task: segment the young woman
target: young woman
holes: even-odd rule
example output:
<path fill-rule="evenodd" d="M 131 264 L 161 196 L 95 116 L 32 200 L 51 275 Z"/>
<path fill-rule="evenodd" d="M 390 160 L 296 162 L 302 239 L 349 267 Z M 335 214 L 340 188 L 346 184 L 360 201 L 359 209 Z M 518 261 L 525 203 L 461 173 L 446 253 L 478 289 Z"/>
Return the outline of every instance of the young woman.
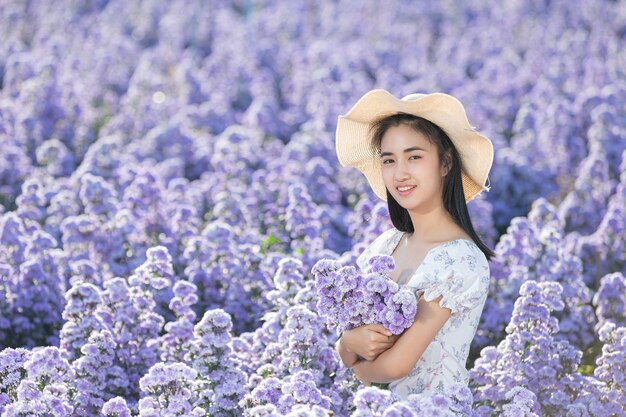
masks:
<path fill-rule="evenodd" d="M 345 366 L 353 368 L 356 375 L 364 384 L 389 383 L 389 389 L 405 399 L 409 394 L 443 390 L 453 383 L 468 383 L 469 379 L 465 364 L 487 295 L 489 283 L 489 260 L 495 255 L 481 240 L 473 228 L 466 204 L 482 191 L 490 189 L 485 184 L 493 159 L 492 142 L 469 125 L 463 106 L 456 98 L 442 93 L 412 94 L 400 100 L 384 90 L 373 90 L 364 95 L 346 115 L 339 118 L 336 136 L 337 155 L 342 165 L 355 167 L 362 171 L 378 197 L 387 201 L 393 228 L 382 233 L 363 252 L 356 261 L 363 268 L 373 254 L 385 254 L 394 257 L 395 267 L 390 279 L 415 292 L 419 300 L 414 323 L 400 335 L 394 336 L 381 325 L 365 325 L 343 333 L 335 346 Z"/>

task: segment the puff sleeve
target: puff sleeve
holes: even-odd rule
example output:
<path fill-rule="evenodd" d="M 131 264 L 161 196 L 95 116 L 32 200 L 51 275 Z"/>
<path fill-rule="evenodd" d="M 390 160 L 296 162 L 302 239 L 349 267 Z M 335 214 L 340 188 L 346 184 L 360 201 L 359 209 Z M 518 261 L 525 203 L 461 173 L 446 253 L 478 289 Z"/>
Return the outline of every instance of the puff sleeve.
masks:
<path fill-rule="evenodd" d="M 480 249 L 471 242 L 464 240 L 457 240 L 435 248 L 433 253 L 429 253 L 421 266 L 406 284 L 405 287 L 414 291 L 419 298 L 421 292 L 426 301 L 431 301 L 441 296 L 440 306 L 451 309 L 453 316 L 464 316 L 476 307 L 482 309 L 488 293 L 489 283 L 489 266 L 486 258 Z"/>

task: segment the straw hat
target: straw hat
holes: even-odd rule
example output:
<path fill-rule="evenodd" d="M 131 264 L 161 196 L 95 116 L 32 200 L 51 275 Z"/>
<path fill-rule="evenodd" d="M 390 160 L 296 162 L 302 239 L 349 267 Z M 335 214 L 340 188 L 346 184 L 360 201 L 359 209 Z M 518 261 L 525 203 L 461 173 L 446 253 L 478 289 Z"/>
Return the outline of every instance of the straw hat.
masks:
<path fill-rule="evenodd" d="M 387 116 L 400 112 L 416 115 L 435 123 L 447 134 L 460 154 L 462 169 L 462 185 L 467 203 L 484 190 L 489 191 L 490 187 L 485 185 L 493 160 L 493 146 L 490 139 L 478 133 L 469 123 L 463 106 L 459 100 L 452 96 L 442 93 L 421 94 L 415 93 L 398 99 L 385 90 L 377 89 L 368 92 L 358 100 L 345 116 L 339 116 L 336 132 L 336 152 L 342 166 L 353 166 L 360 170 L 365 176 L 376 195 L 386 201 L 386 188 L 383 181 L 379 156 L 373 153 L 369 145 L 368 131 L 371 123 L 383 116 Z"/>

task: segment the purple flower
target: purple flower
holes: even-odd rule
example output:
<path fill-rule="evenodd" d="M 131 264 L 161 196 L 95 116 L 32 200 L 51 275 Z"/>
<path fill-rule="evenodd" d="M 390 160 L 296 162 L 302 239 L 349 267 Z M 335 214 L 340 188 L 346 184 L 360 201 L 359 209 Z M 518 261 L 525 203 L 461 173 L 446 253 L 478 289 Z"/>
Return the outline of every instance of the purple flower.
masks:
<path fill-rule="evenodd" d="M 392 281 L 388 273 L 393 267 L 393 258 L 388 256 L 372 256 L 369 261 L 368 274 L 362 274 L 352 266 L 341 266 L 337 262 L 325 260 L 318 261 L 312 270 L 316 280 L 316 287 L 318 296 L 317 309 L 327 319 L 327 323 L 341 331 L 365 324 L 378 323 L 382 324 L 394 334 L 400 334 L 413 323 L 417 306 L 417 300 L 414 294 L 408 290 L 404 290 Z"/>
<path fill-rule="evenodd" d="M 116 397 L 109 400 L 103 405 L 102 410 L 102 414 L 106 417 L 131 417 L 131 412 L 127 405 L 125 400 L 121 397 Z"/>
<path fill-rule="evenodd" d="M 395 399 L 389 391 L 383 390 L 373 387 L 369 387 L 358 390 L 354 398 L 354 404 L 356 407 L 356 412 L 352 415 L 357 415 L 366 411 L 372 415 L 381 415 L 384 410 L 395 402 Z"/>
<path fill-rule="evenodd" d="M 24 365 L 28 360 L 31 355 L 30 351 L 20 348 L 14 349 L 8 348 L 0 351 L 0 393 L 4 393 L 5 397 L 4 403 L 0 402 L 0 413 L 3 409 L 3 406 L 13 401 L 17 400 L 17 389 L 23 376 L 26 372 Z"/>
<path fill-rule="evenodd" d="M 4 410 L 6 416 L 35 415 L 44 415 L 49 413 L 53 415 L 69 415 L 74 409 L 70 395 L 69 384 L 73 379 L 75 374 L 69 363 L 63 358 L 58 348 L 54 347 L 45 347 L 33 351 L 23 366 L 27 376 L 21 380 L 17 388 L 15 400 L 6 406 Z"/>
<path fill-rule="evenodd" d="M 394 269 L 394 262 L 393 257 L 385 255 L 374 255 L 369 258 L 368 263 L 368 270 L 365 271 L 368 273 L 377 273 L 384 274 Z"/>

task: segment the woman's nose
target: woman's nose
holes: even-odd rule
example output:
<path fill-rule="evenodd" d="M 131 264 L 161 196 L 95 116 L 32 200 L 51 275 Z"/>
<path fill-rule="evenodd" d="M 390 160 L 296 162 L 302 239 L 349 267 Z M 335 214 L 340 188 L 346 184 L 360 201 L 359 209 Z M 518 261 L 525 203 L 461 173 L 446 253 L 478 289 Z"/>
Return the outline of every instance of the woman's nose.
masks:
<path fill-rule="evenodd" d="M 396 169 L 394 173 L 394 176 L 397 181 L 401 181 L 407 179 L 409 175 L 408 174 L 407 166 L 403 163 L 399 162 L 396 166 Z"/>

